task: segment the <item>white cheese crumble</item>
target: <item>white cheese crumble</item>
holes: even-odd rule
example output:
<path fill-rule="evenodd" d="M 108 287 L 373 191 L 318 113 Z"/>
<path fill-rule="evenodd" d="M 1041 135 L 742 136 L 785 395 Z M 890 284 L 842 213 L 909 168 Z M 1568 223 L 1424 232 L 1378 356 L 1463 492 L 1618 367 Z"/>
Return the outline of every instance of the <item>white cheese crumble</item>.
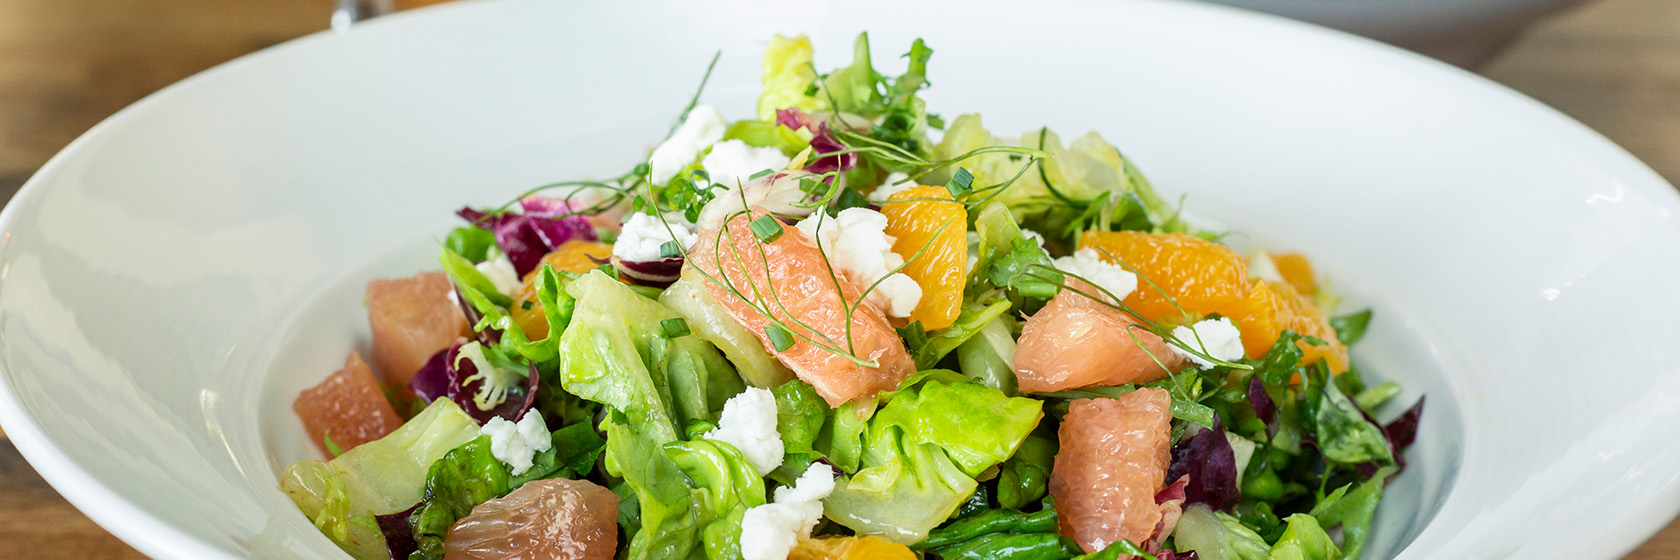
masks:
<path fill-rule="evenodd" d="M 1112 294 L 1116 298 L 1123 300 L 1137 288 L 1137 276 L 1118 265 L 1103 260 L 1098 252 L 1091 248 L 1083 248 L 1071 255 L 1055 259 L 1054 264 L 1059 269 L 1079 276 Z"/>
<path fill-rule="evenodd" d="M 1268 252 L 1264 251 L 1256 251 L 1247 258 L 1247 268 L 1249 277 L 1268 281 L 1282 283 L 1285 279 Z"/>
<path fill-rule="evenodd" d="M 713 106 L 702 104 L 694 107 L 676 131 L 653 151 L 649 158 L 651 178 L 656 185 L 665 185 L 681 170 L 693 162 L 700 152 L 721 140 L 726 130 L 727 125 L 720 111 Z"/>
<path fill-rule="evenodd" d="M 612 255 L 626 261 L 650 261 L 662 259 L 661 248 L 664 243 L 675 240 L 686 250 L 694 244 L 699 238 L 695 225 L 676 212 L 666 213 L 663 222 L 655 216 L 639 212 L 631 215 L 624 223 L 618 237 L 613 246 Z"/>
<path fill-rule="evenodd" d="M 701 164 L 711 182 L 733 188 L 747 181 L 753 174 L 766 170 L 779 171 L 787 167 L 792 160 L 775 147 L 753 147 L 738 139 L 731 139 L 714 144 L 709 154 L 704 157 Z"/>
<path fill-rule="evenodd" d="M 916 182 L 907 181 L 908 175 L 901 172 L 894 172 L 889 174 L 882 184 L 876 187 L 868 196 L 868 200 L 875 202 L 885 202 L 893 195 L 913 187 L 918 186 Z"/>
<path fill-rule="evenodd" d="M 821 463 L 814 463 L 803 473 L 792 487 L 782 487 L 775 489 L 774 502 L 750 508 L 744 513 L 740 541 L 743 560 L 785 560 L 790 550 L 801 540 L 808 538 L 823 513 L 822 500 L 834 490 L 833 468 Z"/>
<path fill-rule="evenodd" d="M 1181 342 L 1202 353 L 1222 361 L 1233 361 L 1244 357 L 1244 348 L 1239 331 L 1228 318 L 1202 320 L 1189 327 L 1181 326 L 1173 328 L 1172 335 Z M 1210 361 L 1189 353 L 1175 345 L 1169 345 L 1172 351 L 1192 361 L 1202 368 L 1211 368 L 1215 365 Z"/>
<path fill-rule="evenodd" d="M 494 457 L 509 466 L 511 474 L 517 476 L 523 474 L 532 467 L 534 454 L 549 450 L 552 446 L 551 436 L 540 413 L 530 409 L 518 423 L 508 421 L 498 416 L 490 419 L 480 430 L 480 434 L 490 436 L 491 452 Z"/>
<path fill-rule="evenodd" d="M 705 434 L 702 438 L 728 443 L 740 450 L 762 475 L 767 475 L 781 464 L 784 453 L 784 446 L 777 429 L 777 407 L 774 394 L 766 389 L 750 387 L 743 392 L 729 399 L 725 404 L 716 428 Z"/>
<path fill-rule="evenodd" d="M 907 317 L 914 311 L 922 296 L 922 289 L 914 280 L 901 272 L 891 272 L 904 263 L 904 258 L 891 250 L 896 238 L 885 233 L 887 218 L 879 212 L 865 208 L 848 208 L 832 218 L 820 213 L 799 222 L 796 227 L 820 246 L 832 264 L 861 289 L 866 289 L 880 279 L 879 284 L 866 296 L 866 300 L 892 317 Z"/>
<path fill-rule="evenodd" d="M 505 254 L 498 254 L 492 258 L 476 264 L 475 268 L 493 284 L 497 291 L 509 297 L 515 297 L 521 289 L 521 280 L 514 266 Z"/>

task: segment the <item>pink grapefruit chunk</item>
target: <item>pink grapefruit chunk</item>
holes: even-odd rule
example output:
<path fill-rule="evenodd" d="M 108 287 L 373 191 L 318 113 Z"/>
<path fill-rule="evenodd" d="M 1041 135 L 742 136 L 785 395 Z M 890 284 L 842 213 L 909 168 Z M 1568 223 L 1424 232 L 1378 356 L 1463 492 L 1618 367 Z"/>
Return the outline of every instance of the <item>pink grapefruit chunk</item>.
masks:
<path fill-rule="evenodd" d="M 365 298 L 373 337 L 372 362 L 388 386 L 406 387 L 413 375 L 437 352 L 452 345 L 457 338 L 470 332 L 460 308 L 449 298 L 454 286 L 443 272 L 424 272 L 408 278 L 375 279 L 367 285 Z"/>
<path fill-rule="evenodd" d="M 1183 358 L 1170 350 L 1161 338 L 1138 327 L 1132 327 L 1137 321 L 1119 310 L 1096 302 L 1071 290 L 1064 290 L 1025 323 L 1013 362 L 1021 390 L 1027 392 L 1047 392 L 1093 386 L 1113 386 L 1151 381 L 1165 376 L 1170 372 L 1162 364 L 1175 371 L 1187 365 Z"/>
<path fill-rule="evenodd" d="M 1113 398 L 1073 400 L 1060 428 L 1060 449 L 1055 458 L 1050 483 L 1062 535 L 1074 540 L 1088 553 L 1097 551 L 1122 538 L 1140 546 L 1151 537 L 1163 515 L 1154 498 L 1163 485 L 1170 458 L 1170 397 L 1164 389 L 1144 388 Z"/>
<path fill-rule="evenodd" d="M 324 440 L 329 438 L 344 452 L 367 442 L 379 439 L 395 430 L 403 423 L 386 397 L 384 391 L 368 366 L 357 353 L 351 352 L 347 358 L 344 367 L 319 384 L 301 392 L 293 405 L 294 411 L 304 423 L 306 432 L 324 455 L 333 456 Z"/>
<path fill-rule="evenodd" d="M 800 378 L 812 385 L 831 407 L 897 387 L 902 380 L 915 372 L 915 366 L 899 337 L 880 310 L 857 296 L 862 291 L 842 275 L 832 274 L 815 244 L 794 227 L 785 227 L 770 243 L 759 240 L 748 223 L 765 213 L 757 209 L 752 215 L 742 214 L 730 219 L 722 230 L 702 231 L 700 241 L 690 252 L 690 262 L 712 278 L 704 280 L 707 290 L 739 323 L 759 337 L 767 349 Z M 765 329 L 773 323 L 766 312 L 788 325 L 793 332 L 823 344 L 827 349 L 793 336 L 793 343 L 780 351 Z M 838 348 L 874 366 L 859 364 L 831 350 Z M 849 338 L 845 304 L 857 302 L 850 319 Z"/>
<path fill-rule="evenodd" d="M 618 495 L 591 482 L 562 479 L 545 479 L 526 483 L 505 496 L 480 504 L 452 527 L 445 541 L 445 560 L 502 560 L 525 559 L 581 560 L 612 560 L 617 544 Z"/>

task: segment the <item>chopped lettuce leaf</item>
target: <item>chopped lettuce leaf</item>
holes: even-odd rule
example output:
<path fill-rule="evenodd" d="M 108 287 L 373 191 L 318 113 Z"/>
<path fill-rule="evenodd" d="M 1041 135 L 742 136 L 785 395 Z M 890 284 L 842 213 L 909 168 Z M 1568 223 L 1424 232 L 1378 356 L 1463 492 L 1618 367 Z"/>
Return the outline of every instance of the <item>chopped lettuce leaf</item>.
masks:
<path fill-rule="evenodd" d="M 762 92 L 758 101 L 758 120 L 774 122 L 776 110 L 797 107 L 809 113 L 827 109 L 827 101 L 821 96 L 810 93 L 812 85 L 816 83 L 817 77 L 812 66 L 813 49 L 808 37 L 801 35 L 791 38 L 775 35 L 765 50 L 762 65 Z"/>
<path fill-rule="evenodd" d="M 1172 536 L 1176 549 L 1181 552 L 1195 552 L 1201 560 L 1265 560 L 1270 552 L 1270 547 L 1260 535 L 1244 525 L 1236 518 L 1221 512 L 1216 512 L 1203 504 L 1192 504 L 1184 510 L 1173 530 Z"/>
<path fill-rule="evenodd" d="M 976 477 L 983 471 L 1008 459 L 1043 417 L 1042 402 L 1031 398 L 1005 396 L 1001 391 L 973 383 L 952 383 L 926 382 L 916 391 L 902 391 L 872 419 L 872 431 L 878 431 L 891 424 L 902 429 L 907 440 L 935 445 L 941 449 L 971 477 Z"/>
<path fill-rule="evenodd" d="M 707 522 L 708 514 L 687 477 L 676 463 L 664 452 L 663 445 L 672 440 L 660 441 L 661 436 L 633 428 L 622 413 L 615 412 L 604 424 L 607 434 L 606 469 L 609 474 L 621 478 L 635 500 L 637 514 L 633 520 L 621 514 L 621 522 L 627 522 L 623 529 L 625 535 L 630 535 L 628 548 L 623 557 L 631 560 L 686 559 L 700 551 L 701 541 L 698 535 Z"/>
<path fill-rule="evenodd" d="M 1320 526 L 1317 520 L 1312 515 L 1296 514 L 1285 518 L 1287 525 L 1282 537 L 1274 544 L 1266 560 L 1338 560 L 1343 557 L 1330 537 Z"/>
<path fill-rule="evenodd" d="M 949 327 L 936 331 L 929 336 L 926 343 L 915 349 L 913 357 L 919 369 L 932 368 L 949 354 L 978 334 L 983 326 L 1006 313 L 1012 305 L 1006 300 L 1000 299 L 989 303 L 968 303 L 963 305 L 956 321 Z"/>
<path fill-rule="evenodd" d="M 660 303 L 684 318 L 695 334 L 718 347 L 739 370 L 740 376 L 749 385 L 770 390 L 794 378 L 792 371 L 766 351 L 761 340 L 743 327 L 721 306 L 705 288 L 705 279 L 686 266 L 681 277 L 659 296 Z"/>

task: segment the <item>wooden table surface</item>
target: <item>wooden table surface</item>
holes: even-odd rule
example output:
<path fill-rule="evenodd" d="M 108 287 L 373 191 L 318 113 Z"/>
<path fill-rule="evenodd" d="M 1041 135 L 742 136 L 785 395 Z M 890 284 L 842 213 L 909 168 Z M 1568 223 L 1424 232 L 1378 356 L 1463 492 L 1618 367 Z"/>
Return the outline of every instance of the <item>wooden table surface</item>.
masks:
<path fill-rule="evenodd" d="M 5 200 L 54 153 L 97 122 L 148 93 L 218 63 L 326 27 L 329 0 L 0 0 L 0 200 Z M 1571 115 L 1629 149 L 1673 183 L 1680 184 L 1680 0 L 1600 0 L 1539 25 L 1481 72 Z M 0 432 L 0 557 L 27 550 L 34 559 L 136 558 L 141 557 L 70 506 L 35 473 Z M 1672 524 L 1627 558 L 1631 560 L 1680 559 L 1680 523 Z"/>

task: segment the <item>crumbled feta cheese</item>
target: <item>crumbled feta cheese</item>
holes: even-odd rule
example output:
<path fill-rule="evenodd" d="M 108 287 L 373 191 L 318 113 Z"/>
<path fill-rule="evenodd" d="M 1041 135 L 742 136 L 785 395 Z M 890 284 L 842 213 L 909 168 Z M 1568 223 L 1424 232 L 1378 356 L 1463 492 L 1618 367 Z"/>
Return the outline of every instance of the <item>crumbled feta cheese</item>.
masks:
<path fill-rule="evenodd" d="M 505 254 L 497 254 L 496 256 L 476 264 L 475 268 L 489 280 L 499 292 L 510 297 L 515 297 L 521 289 L 521 280 L 514 266 Z"/>
<path fill-rule="evenodd" d="M 726 130 L 727 125 L 720 111 L 711 105 L 696 105 L 675 132 L 655 149 L 649 157 L 650 173 L 654 184 L 663 185 L 670 181 L 679 171 L 693 162 L 700 152 L 721 140 Z"/>
<path fill-rule="evenodd" d="M 1268 252 L 1264 251 L 1256 251 L 1247 258 L 1247 269 L 1250 278 L 1282 283 L 1285 279 Z"/>
<path fill-rule="evenodd" d="M 1240 359 L 1244 356 L 1244 348 L 1239 331 L 1228 318 L 1202 320 L 1189 327 L 1181 326 L 1173 328 L 1172 334 L 1180 342 L 1202 353 L 1222 361 L 1232 361 Z M 1169 345 L 1172 351 L 1190 360 L 1205 369 L 1215 366 L 1212 362 L 1190 353 L 1175 345 Z"/>
<path fill-rule="evenodd" d="M 705 434 L 702 438 L 728 443 L 740 450 L 762 475 L 767 475 L 782 463 L 784 447 L 777 429 L 777 407 L 774 394 L 768 390 L 750 386 L 743 392 L 729 399 L 725 404 L 716 428 Z"/>
<path fill-rule="evenodd" d="M 746 181 L 754 174 L 764 170 L 780 171 L 787 167 L 792 160 L 775 147 L 753 147 L 738 139 L 731 139 L 714 144 L 710 153 L 703 158 L 702 164 L 711 182 L 733 188 Z"/>
<path fill-rule="evenodd" d="M 891 317 L 908 317 L 916 307 L 922 297 L 922 289 L 914 280 L 901 272 L 891 272 L 904 263 L 904 258 L 891 250 L 896 239 L 885 233 L 887 218 L 879 212 L 865 208 L 848 208 L 832 218 L 820 213 L 798 223 L 796 227 L 820 246 L 834 267 L 862 289 L 881 281 L 867 296 L 868 301 Z"/>
<path fill-rule="evenodd" d="M 617 239 L 614 243 L 612 255 L 626 261 L 650 261 L 662 259 L 661 248 L 664 243 L 675 240 L 686 250 L 694 244 L 699 238 L 695 225 L 682 217 L 681 213 L 674 212 L 666 213 L 663 221 L 652 215 L 638 212 L 630 216 L 624 223 Z"/>
<path fill-rule="evenodd" d="M 1102 259 L 1098 252 L 1090 248 L 1083 248 L 1071 255 L 1055 259 L 1054 264 L 1059 269 L 1079 276 L 1112 294 L 1116 298 L 1123 300 L 1137 288 L 1137 278 L 1135 274 L 1115 264 L 1110 263 Z"/>
<path fill-rule="evenodd" d="M 916 182 L 908 181 L 908 175 L 901 172 L 891 172 L 886 179 L 867 196 L 870 201 L 879 202 L 887 201 L 893 194 L 918 186 Z"/>
<path fill-rule="evenodd" d="M 491 452 L 494 457 L 509 466 L 511 474 L 517 476 L 523 474 L 532 467 L 534 455 L 552 448 L 552 440 L 541 414 L 534 410 L 529 410 L 518 423 L 508 421 L 498 416 L 490 419 L 480 430 L 480 434 L 490 436 Z"/>
<path fill-rule="evenodd" d="M 784 560 L 799 540 L 807 539 L 824 512 L 822 501 L 834 490 L 833 469 L 825 464 L 814 463 L 803 473 L 792 487 L 782 487 L 775 489 L 774 502 L 750 508 L 743 515 L 740 542 L 743 560 Z"/>

